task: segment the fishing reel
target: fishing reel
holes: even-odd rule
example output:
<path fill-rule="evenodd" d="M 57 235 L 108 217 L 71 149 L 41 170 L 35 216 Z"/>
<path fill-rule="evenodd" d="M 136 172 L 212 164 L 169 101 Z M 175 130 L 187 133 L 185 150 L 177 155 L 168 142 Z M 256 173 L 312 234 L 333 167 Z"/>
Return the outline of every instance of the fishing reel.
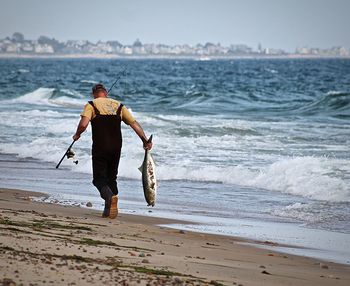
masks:
<path fill-rule="evenodd" d="M 75 153 L 72 149 L 68 149 L 66 153 L 67 159 L 72 159 L 73 163 L 78 164 L 78 160 L 73 159 L 75 158 Z"/>

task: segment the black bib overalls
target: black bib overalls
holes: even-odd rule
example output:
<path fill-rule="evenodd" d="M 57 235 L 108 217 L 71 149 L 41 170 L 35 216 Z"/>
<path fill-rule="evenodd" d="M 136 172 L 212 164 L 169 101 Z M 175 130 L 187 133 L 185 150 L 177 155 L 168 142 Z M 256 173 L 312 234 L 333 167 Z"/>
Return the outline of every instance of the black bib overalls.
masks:
<path fill-rule="evenodd" d="M 92 131 L 92 155 L 93 177 L 93 183 L 99 191 L 101 196 L 105 201 L 109 201 L 112 195 L 118 195 L 117 180 L 116 182 L 122 144 L 121 123 L 121 110 L 123 106 L 121 103 L 114 115 L 101 115 L 99 111 L 95 106 L 92 101 L 88 101 L 94 108 L 96 115 L 91 121 Z"/>

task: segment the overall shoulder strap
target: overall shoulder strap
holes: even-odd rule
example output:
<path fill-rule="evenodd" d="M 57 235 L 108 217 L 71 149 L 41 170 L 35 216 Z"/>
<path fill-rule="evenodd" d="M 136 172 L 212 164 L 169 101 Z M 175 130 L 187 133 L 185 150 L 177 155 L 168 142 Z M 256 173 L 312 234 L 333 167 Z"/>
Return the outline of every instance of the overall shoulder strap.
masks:
<path fill-rule="evenodd" d="M 99 111 L 94 104 L 93 101 L 89 101 L 88 104 L 89 102 L 90 106 L 91 104 L 94 109 L 96 115 L 100 115 L 100 112 Z"/>
<path fill-rule="evenodd" d="M 120 104 L 117 110 L 117 115 L 120 116 L 121 115 L 121 111 L 123 106 L 124 105 L 120 103 Z"/>

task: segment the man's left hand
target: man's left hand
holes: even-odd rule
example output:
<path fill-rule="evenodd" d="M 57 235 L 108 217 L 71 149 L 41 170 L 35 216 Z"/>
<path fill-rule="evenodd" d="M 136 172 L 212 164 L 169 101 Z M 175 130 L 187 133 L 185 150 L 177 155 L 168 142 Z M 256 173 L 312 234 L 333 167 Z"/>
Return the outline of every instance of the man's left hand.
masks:
<path fill-rule="evenodd" d="M 144 149 L 147 150 L 151 150 L 153 146 L 152 142 L 145 142 L 143 146 Z"/>

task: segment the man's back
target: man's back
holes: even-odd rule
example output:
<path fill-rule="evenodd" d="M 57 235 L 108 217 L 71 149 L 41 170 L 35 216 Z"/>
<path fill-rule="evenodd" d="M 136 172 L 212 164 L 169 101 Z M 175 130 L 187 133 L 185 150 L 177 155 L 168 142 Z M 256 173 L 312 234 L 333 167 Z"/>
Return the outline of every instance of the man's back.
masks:
<path fill-rule="evenodd" d="M 101 115 L 113 115 L 117 114 L 117 111 L 120 105 L 120 102 L 116 100 L 106 97 L 104 98 L 97 98 L 92 101 L 94 105 Z M 121 119 L 125 124 L 130 125 L 135 122 L 135 120 L 128 109 L 124 106 L 123 106 L 121 110 L 120 115 Z M 87 103 L 84 108 L 83 113 L 82 111 L 81 116 L 85 116 L 86 117 L 91 121 L 96 116 L 96 112 L 91 104 Z"/>
<path fill-rule="evenodd" d="M 122 146 L 121 121 L 121 111 L 124 106 L 116 101 L 105 98 L 102 100 L 95 99 L 94 101 L 89 101 L 89 105 L 93 108 L 93 112 L 91 121 L 92 129 L 92 138 L 93 142 L 92 151 L 93 156 L 99 155 L 106 156 L 112 155 L 112 156 L 116 155 L 120 156 L 120 150 Z M 96 108 L 97 102 L 100 108 Z M 101 110 L 103 111 L 101 114 Z"/>

